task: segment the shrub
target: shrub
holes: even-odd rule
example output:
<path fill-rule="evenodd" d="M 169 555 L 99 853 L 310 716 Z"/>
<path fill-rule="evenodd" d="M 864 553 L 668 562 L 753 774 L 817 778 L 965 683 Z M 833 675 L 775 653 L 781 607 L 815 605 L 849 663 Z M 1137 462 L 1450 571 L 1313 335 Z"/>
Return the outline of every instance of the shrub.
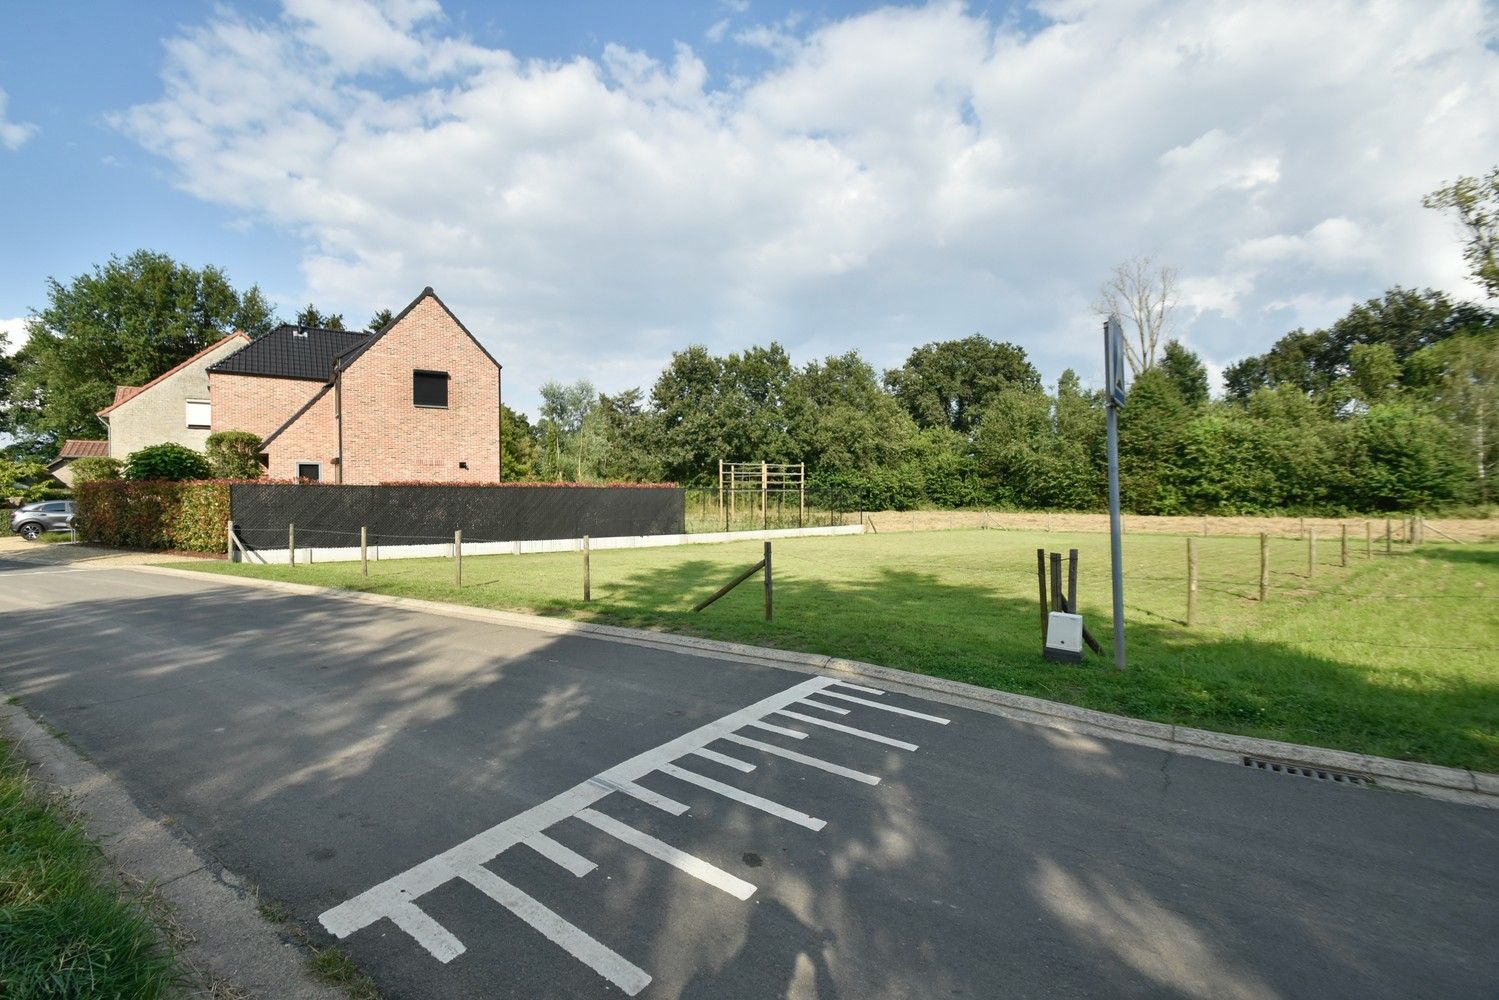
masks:
<path fill-rule="evenodd" d="M 256 479 L 263 473 L 259 458 L 261 438 L 253 433 L 242 431 L 217 431 L 207 437 L 205 452 L 214 477 L 226 479 Z"/>
<path fill-rule="evenodd" d="M 118 459 L 100 456 L 89 456 L 76 459 L 67 467 L 72 474 L 74 484 L 80 484 L 100 480 L 117 480 L 121 478 L 123 465 Z"/>
<path fill-rule="evenodd" d="M 172 442 L 144 447 L 128 456 L 124 472 L 124 479 L 139 481 L 176 481 L 205 479 L 213 474 L 206 457 L 184 446 Z"/>
<path fill-rule="evenodd" d="M 117 547 L 212 552 L 221 551 L 225 543 L 224 529 L 229 516 L 229 483 L 220 481 L 168 481 L 96 480 L 81 484 L 76 494 L 77 506 L 74 524 L 83 540 Z"/>

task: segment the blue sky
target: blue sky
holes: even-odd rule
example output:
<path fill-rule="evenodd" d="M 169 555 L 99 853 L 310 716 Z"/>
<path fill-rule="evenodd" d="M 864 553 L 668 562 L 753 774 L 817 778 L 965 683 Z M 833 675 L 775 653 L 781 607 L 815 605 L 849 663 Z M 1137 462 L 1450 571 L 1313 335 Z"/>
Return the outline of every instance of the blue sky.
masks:
<path fill-rule="evenodd" d="M 240 287 L 257 282 L 287 315 L 309 299 L 359 322 L 432 284 L 506 365 L 508 399 L 529 410 L 543 380 L 589 377 L 604 391 L 648 384 L 673 350 L 697 341 L 723 352 L 779 338 L 799 361 L 856 348 L 878 366 L 896 365 L 915 344 L 977 331 L 1025 345 L 1050 380 L 1068 365 L 1096 380 L 1097 331 L 1090 304 L 1113 262 L 1147 253 L 1180 269 L 1182 294 L 1175 332 L 1217 368 L 1399 282 L 1476 296 L 1464 277 L 1452 223 L 1419 207 L 1424 191 L 1499 163 L 1499 71 L 1494 5 L 1480 0 L 1411 0 L 1372 7 L 1347 0 L 1044 0 L 1035 4 L 462 3 L 433 0 L 269 0 L 256 2 L 6 4 L 0 11 L 0 176 L 0 330 L 44 303 L 47 276 L 65 280 L 110 256 L 149 246 L 196 265 L 218 263 Z"/>

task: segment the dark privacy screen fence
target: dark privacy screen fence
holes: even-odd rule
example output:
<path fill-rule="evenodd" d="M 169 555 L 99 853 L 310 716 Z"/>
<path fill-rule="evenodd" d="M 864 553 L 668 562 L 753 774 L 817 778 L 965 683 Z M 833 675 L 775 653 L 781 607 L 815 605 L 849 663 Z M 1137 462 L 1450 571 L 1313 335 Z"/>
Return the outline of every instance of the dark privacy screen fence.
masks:
<path fill-rule="evenodd" d="M 230 486 L 231 516 L 241 540 L 253 549 L 285 548 L 290 524 L 295 524 L 297 547 L 358 546 L 361 526 L 368 529 L 370 543 L 392 545 L 452 542 L 454 530 L 463 530 L 465 542 L 530 540 L 684 533 L 685 529 L 684 490 L 673 488 L 504 486 L 358 486 L 251 483 Z"/>

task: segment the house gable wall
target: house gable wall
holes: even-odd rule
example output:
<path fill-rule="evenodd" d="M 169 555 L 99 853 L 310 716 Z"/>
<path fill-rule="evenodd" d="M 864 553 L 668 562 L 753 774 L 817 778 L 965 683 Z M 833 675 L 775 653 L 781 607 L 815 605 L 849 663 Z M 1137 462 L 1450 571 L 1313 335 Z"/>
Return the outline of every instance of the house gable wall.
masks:
<path fill-rule="evenodd" d="M 264 438 L 279 427 L 323 388 L 324 383 L 311 380 L 278 378 L 214 372 L 208 376 L 213 410 L 213 431 L 233 430 L 250 432 Z"/>
<path fill-rule="evenodd" d="M 246 342 L 243 338 L 227 339 L 180 369 L 114 407 L 104 416 L 108 426 L 109 456 L 124 461 L 132 453 L 146 446 L 170 442 L 180 444 L 197 451 L 203 451 L 211 429 L 190 429 L 186 422 L 186 404 L 188 400 L 211 400 L 207 368 L 242 348 Z M 218 415 L 213 413 L 213 429 L 217 429 Z"/>
<path fill-rule="evenodd" d="M 494 482 L 500 479 L 500 369 L 432 295 L 421 298 L 348 367 L 341 377 L 343 425 L 343 483 L 370 484 L 393 481 L 462 482 Z M 447 408 L 422 408 L 413 404 L 413 375 L 416 370 L 441 371 L 449 373 Z"/>
<path fill-rule="evenodd" d="M 337 482 L 338 435 L 335 392 L 330 390 L 299 415 L 290 425 L 285 427 L 262 452 L 267 459 L 266 476 L 277 479 L 291 479 L 297 476 L 297 464 L 304 462 L 316 462 L 321 466 L 320 482 Z"/>

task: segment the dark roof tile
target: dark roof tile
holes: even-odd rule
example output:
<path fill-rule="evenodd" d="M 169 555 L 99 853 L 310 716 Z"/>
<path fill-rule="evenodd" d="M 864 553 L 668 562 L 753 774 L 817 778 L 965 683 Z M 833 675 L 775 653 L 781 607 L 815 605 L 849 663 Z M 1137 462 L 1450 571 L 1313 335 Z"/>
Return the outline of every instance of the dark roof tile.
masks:
<path fill-rule="evenodd" d="M 212 373 L 248 375 L 326 381 L 332 378 L 336 358 L 361 346 L 371 337 L 366 331 L 343 331 L 282 325 L 209 368 Z"/>

